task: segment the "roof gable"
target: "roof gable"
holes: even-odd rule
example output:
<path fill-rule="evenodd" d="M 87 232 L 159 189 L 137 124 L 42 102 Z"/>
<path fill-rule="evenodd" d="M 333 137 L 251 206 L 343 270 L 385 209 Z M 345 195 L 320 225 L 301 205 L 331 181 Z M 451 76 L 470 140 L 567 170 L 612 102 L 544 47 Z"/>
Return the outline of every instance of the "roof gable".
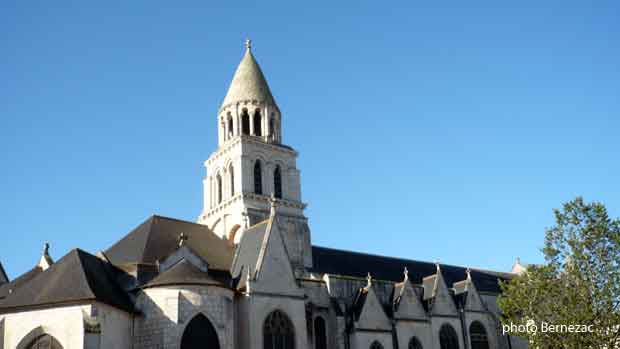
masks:
<path fill-rule="evenodd" d="M 400 319 L 427 319 L 427 314 L 421 302 L 420 295 L 413 287 L 409 281 L 406 278 L 395 290 L 395 310 L 394 317 Z"/>
<path fill-rule="evenodd" d="M 358 312 L 355 324 L 356 328 L 370 330 L 380 330 L 391 331 L 391 325 L 382 305 L 371 284 L 366 287 L 361 289 L 355 305 L 359 309 Z"/>
<path fill-rule="evenodd" d="M 186 259 L 183 259 L 178 262 L 146 284 L 143 288 L 158 287 L 174 285 L 208 285 L 225 287 L 229 287 L 230 279 L 227 272 L 215 271 L 208 272 L 195 265 L 190 261 Z"/>
<path fill-rule="evenodd" d="M 433 279 L 433 284 L 432 293 L 429 298 L 426 294 L 426 284 L 425 287 L 425 294 L 424 298 L 429 300 L 430 305 L 429 310 L 432 315 L 451 315 L 449 316 L 457 315 L 457 310 L 452 295 L 445 282 L 442 273 L 441 268 L 437 265 L 437 273 Z"/>
<path fill-rule="evenodd" d="M 281 235 L 281 232 L 277 223 L 277 218 L 272 216 L 268 222 L 254 270 L 255 270 L 254 276 L 251 280 L 251 290 L 258 290 L 266 292 L 299 296 L 303 295 L 303 291 L 298 286 L 296 280 L 287 250 Z"/>

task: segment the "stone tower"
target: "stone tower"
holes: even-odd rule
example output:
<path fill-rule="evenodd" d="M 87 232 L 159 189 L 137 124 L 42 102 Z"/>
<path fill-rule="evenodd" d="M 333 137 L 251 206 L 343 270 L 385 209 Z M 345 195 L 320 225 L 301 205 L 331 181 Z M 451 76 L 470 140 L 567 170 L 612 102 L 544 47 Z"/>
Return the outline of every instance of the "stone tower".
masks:
<path fill-rule="evenodd" d="M 266 219 L 269 215 L 272 198 L 276 200 L 278 220 L 292 265 L 299 271 L 312 265 L 309 226 L 303 212 L 306 206 L 301 200 L 300 173 L 296 166 L 297 153 L 293 148 L 282 143 L 281 112 L 277 105 L 264 76 L 251 51 L 251 44 L 249 39 L 246 43 L 245 53 L 234 75 L 227 93 L 217 115 L 218 135 L 218 148 L 204 163 L 208 173 L 204 181 L 204 207 L 198 219 L 199 223 L 206 225 L 221 237 L 235 244 L 239 242 L 246 229 Z"/>

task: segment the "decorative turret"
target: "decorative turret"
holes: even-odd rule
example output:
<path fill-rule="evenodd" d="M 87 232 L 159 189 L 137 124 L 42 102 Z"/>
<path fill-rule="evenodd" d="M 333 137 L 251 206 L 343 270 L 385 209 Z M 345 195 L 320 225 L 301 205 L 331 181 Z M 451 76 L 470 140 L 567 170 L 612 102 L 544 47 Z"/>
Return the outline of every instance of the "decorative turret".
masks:
<path fill-rule="evenodd" d="M 281 143 L 280 112 L 262 71 L 251 51 L 251 41 L 247 39 L 245 53 L 236 70 L 229 88 L 219 111 L 219 141 L 220 145 L 239 136 L 253 136 L 261 139 L 266 142 L 275 143 Z"/>

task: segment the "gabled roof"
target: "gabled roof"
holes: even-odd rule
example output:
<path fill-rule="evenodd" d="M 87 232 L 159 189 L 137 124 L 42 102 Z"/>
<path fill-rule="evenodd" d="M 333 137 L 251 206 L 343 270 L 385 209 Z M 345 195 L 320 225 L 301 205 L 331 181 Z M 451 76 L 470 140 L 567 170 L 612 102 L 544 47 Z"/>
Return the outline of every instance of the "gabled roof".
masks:
<path fill-rule="evenodd" d="M 9 312 L 26 307 L 31 307 L 90 301 L 98 301 L 125 311 L 133 312 L 134 308 L 129 296 L 121 290 L 119 286 L 115 283 L 113 274 L 119 271 L 111 265 L 88 253 L 78 249 L 74 249 L 57 262 L 44 271 L 39 273 L 16 289 L 0 302 L 0 312 Z"/>
<path fill-rule="evenodd" d="M 235 254 L 234 261 L 231 272 L 232 276 L 239 279 L 238 288 L 243 288 L 245 285 L 247 273 L 250 272 L 254 275 L 256 266 L 268 226 L 268 219 L 249 228 L 244 232 L 241 240 L 238 245 L 237 250 Z"/>
<path fill-rule="evenodd" d="M 35 265 L 35 267 L 23 274 L 11 281 L 11 282 L 0 285 L 0 301 L 8 296 L 11 292 L 16 290 L 24 284 L 28 282 L 44 270 L 40 267 Z"/>
<path fill-rule="evenodd" d="M 207 226 L 190 222 L 154 215 L 141 224 L 107 250 L 104 253 L 108 260 L 115 265 L 134 264 L 154 264 L 159 260 L 168 256 L 178 248 L 180 234 L 184 233 L 188 238 L 185 243 L 202 258 L 207 261 L 211 269 L 230 270 L 233 256 L 233 247 L 226 241 L 214 234 Z"/>
<path fill-rule="evenodd" d="M 248 44 L 244 55 L 234 75 L 227 93 L 224 99 L 221 107 L 237 102 L 246 101 L 256 101 L 271 104 L 277 107 L 266 80 L 260 67 L 256 61 Z"/>
<path fill-rule="evenodd" d="M 214 285 L 224 287 L 230 287 L 230 278 L 228 273 L 214 270 L 215 271 L 204 272 L 190 262 L 184 259 L 173 266 L 152 280 L 143 287 L 144 288 L 173 285 Z"/>
<path fill-rule="evenodd" d="M 396 282 L 402 281 L 402 271 L 404 267 L 408 268 L 410 281 L 415 284 L 422 284 L 423 278 L 437 273 L 435 263 L 373 255 L 316 246 L 313 246 L 313 272 L 350 276 L 363 278 L 370 272 L 375 279 Z M 501 293 L 497 279 L 507 279 L 510 275 L 504 273 L 476 270 L 471 270 L 472 278 L 480 292 Z M 455 282 L 461 281 L 465 277 L 467 268 L 442 264 L 441 268 L 443 276 L 447 284 L 451 285 Z"/>

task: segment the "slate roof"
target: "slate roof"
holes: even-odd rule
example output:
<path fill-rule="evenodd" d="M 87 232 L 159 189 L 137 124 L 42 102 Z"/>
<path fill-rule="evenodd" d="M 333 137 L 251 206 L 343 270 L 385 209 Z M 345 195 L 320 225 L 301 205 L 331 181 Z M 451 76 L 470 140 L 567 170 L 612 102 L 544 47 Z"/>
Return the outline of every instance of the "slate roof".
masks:
<path fill-rule="evenodd" d="M 0 285 L 0 301 L 5 298 L 9 295 L 10 290 L 16 290 L 24 284 L 28 282 L 44 270 L 40 267 L 35 265 L 35 267 L 8 283 Z"/>
<path fill-rule="evenodd" d="M 190 262 L 184 259 L 173 266 L 146 284 L 143 288 L 174 285 L 215 285 L 223 287 L 229 287 L 231 280 L 228 273 L 214 270 L 207 273 L 201 270 Z"/>
<path fill-rule="evenodd" d="M 44 271 L 40 271 L 27 282 L 16 289 L 0 302 L 0 313 L 12 312 L 17 308 L 89 301 L 98 301 L 128 312 L 134 312 L 133 305 L 127 294 L 123 292 L 114 280 L 114 274 L 118 270 L 97 257 L 78 249 L 74 249 L 57 262 Z"/>
<path fill-rule="evenodd" d="M 365 278 L 368 273 L 375 279 L 397 282 L 402 282 L 403 269 L 407 267 L 409 274 L 409 280 L 414 284 L 422 284 L 424 277 L 436 274 L 437 267 L 435 263 L 388 257 L 321 247 L 313 245 L 313 272 Z M 471 270 L 472 278 L 479 292 L 501 293 L 497 278 L 505 279 L 509 278 L 510 274 L 476 270 Z M 466 279 L 466 267 L 453 266 L 441 264 L 442 275 L 448 287 L 452 287 L 452 283 Z"/>
<path fill-rule="evenodd" d="M 234 277 L 239 278 L 238 288 L 243 288 L 245 285 L 247 273 L 250 267 L 253 274 L 257 270 L 255 270 L 259 254 L 262 247 L 269 220 L 265 220 L 249 228 L 245 231 L 239 244 L 235 255 L 231 273 Z"/>
<path fill-rule="evenodd" d="M 168 256 L 178 248 L 179 236 L 183 232 L 189 239 L 184 243 L 208 263 L 210 268 L 221 270 L 230 270 L 233 257 L 233 247 L 213 233 L 207 226 L 186 221 L 154 215 L 149 218 L 104 252 L 109 261 L 115 265 L 134 264 L 154 264 L 158 261 Z"/>
<path fill-rule="evenodd" d="M 275 106 L 275 101 L 262 71 L 251 52 L 250 48 L 247 48 L 243 57 L 234 75 L 227 93 L 222 103 L 222 107 L 236 102 L 245 101 L 250 101 L 254 100 L 271 104 Z"/>

